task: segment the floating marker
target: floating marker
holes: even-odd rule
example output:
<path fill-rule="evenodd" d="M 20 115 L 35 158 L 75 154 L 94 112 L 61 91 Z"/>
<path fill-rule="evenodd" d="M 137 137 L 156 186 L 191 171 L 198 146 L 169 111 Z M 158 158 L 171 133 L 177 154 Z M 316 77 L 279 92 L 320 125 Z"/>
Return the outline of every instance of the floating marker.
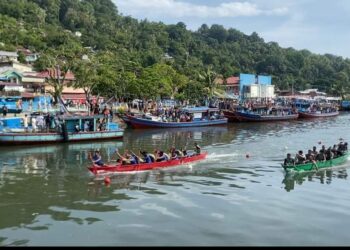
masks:
<path fill-rule="evenodd" d="M 247 158 L 251 157 L 250 156 L 247 152 L 246 157 Z"/>
<path fill-rule="evenodd" d="M 104 183 L 107 185 L 111 183 L 111 181 L 109 177 L 108 176 L 104 178 Z"/>

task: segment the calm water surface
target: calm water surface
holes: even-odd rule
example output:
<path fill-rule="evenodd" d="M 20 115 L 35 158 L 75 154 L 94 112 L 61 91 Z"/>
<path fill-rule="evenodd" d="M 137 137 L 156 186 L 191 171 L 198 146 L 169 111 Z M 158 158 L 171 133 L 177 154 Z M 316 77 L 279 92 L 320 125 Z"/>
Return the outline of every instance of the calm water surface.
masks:
<path fill-rule="evenodd" d="M 350 161 L 331 171 L 291 176 L 286 176 L 280 165 L 287 152 L 295 153 L 299 149 L 307 150 L 320 142 L 328 146 L 338 142 L 339 137 L 350 140 L 350 114 L 343 114 L 335 118 L 317 120 L 259 124 L 231 124 L 227 126 L 189 129 L 126 131 L 124 140 L 93 143 L 59 145 L 39 147 L 0 147 L 0 245 L 72 246 L 165 245 L 170 246 L 185 245 L 350 245 L 350 183 L 348 176 Z M 111 176 L 111 186 L 104 185 L 103 177 L 95 178 L 85 169 L 91 163 L 87 158 L 88 151 L 99 148 L 105 160 L 113 162 L 115 158 L 115 147 L 122 151 L 126 148 L 137 150 L 144 148 L 150 151 L 155 148 L 168 148 L 172 145 L 192 147 L 193 142 L 198 142 L 209 155 L 207 160 L 192 165 L 135 174 L 124 174 Z"/>

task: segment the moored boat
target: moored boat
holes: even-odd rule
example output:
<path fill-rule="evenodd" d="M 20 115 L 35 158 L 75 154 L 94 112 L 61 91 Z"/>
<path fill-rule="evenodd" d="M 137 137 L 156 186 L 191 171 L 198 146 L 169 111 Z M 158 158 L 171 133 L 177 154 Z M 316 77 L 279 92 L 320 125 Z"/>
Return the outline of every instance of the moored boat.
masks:
<path fill-rule="evenodd" d="M 323 169 L 332 167 L 340 165 L 343 163 L 345 163 L 350 155 L 350 153 L 349 152 L 345 152 L 342 156 L 339 156 L 330 160 L 324 161 L 319 161 L 312 163 L 301 164 L 289 166 L 285 166 L 283 163 L 282 166 L 285 170 L 285 171 L 289 172 L 296 171 L 294 172 L 311 171 L 318 171 L 319 169 Z"/>
<path fill-rule="evenodd" d="M 335 110 L 335 111 L 328 112 L 314 111 L 316 112 L 304 111 L 299 111 L 299 117 L 302 118 L 316 118 L 333 117 L 339 115 L 339 111 Z"/>
<path fill-rule="evenodd" d="M 224 115 L 224 117 L 226 117 L 227 118 L 229 122 L 238 122 L 239 120 L 236 115 L 236 111 L 228 110 L 222 110 L 222 111 Z"/>
<path fill-rule="evenodd" d="M 160 117 L 152 116 L 148 116 L 144 115 L 143 117 L 139 117 L 128 115 L 123 119 L 126 123 L 130 124 L 132 128 L 138 129 L 149 128 L 170 128 L 193 127 L 208 126 L 219 125 L 223 125 L 227 124 L 227 118 L 218 115 L 219 109 L 215 108 L 201 107 L 194 108 L 185 108 L 181 111 L 192 117 L 189 121 L 169 121 L 165 120 Z"/>
<path fill-rule="evenodd" d="M 201 160 L 203 160 L 207 157 L 208 153 L 206 152 L 202 152 L 201 154 L 197 155 L 189 156 L 178 159 L 171 160 L 160 162 L 147 163 L 143 163 L 131 165 L 123 165 L 119 163 L 115 165 L 107 165 L 102 167 L 94 164 L 93 166 L 87 168 L 95 175 L 101 174 L 108 173 L 120 173 L 140 171 L 144 171 L 158 169 L 163 169 L 165 168 L 178 166 L 187 164 Z"/>
<path fill-rule="evenodd" d="M 13 128 L 3 127 L 3 129 L 0 133 L 0 145 L 7 145 L 40 144 L 45 143 L 68 142 L 99 140 L 119 138 L 123 137 L 124 131 L 123 129 L 119 128 L 118 124 L 110 122 L 108 119 L 101 130 L 101 128 L 98 121 L 102 121 L 104 117 L 103 115 L 95 115 L 93 116 L 71 116 L 61 117 L 60 126 L 53 130 L 41 131 L 35 131 L 32 127 L 26 130 L 24 127 L 18 128 L 19 127 Z M 89 123 L 89 128 L 84 130 L 84 124 Z"/>
<path fill-rule="evenodd" d="M 266 115 L 258 114 L 243 112 L 237 111 L 235 112 L 236 118 L 237 120 L 241 122 L 261 122 L 276 121 L 296 120 L 299 116 L 299 114 L 298 113 L 294 114 L 286 114 Z"/>

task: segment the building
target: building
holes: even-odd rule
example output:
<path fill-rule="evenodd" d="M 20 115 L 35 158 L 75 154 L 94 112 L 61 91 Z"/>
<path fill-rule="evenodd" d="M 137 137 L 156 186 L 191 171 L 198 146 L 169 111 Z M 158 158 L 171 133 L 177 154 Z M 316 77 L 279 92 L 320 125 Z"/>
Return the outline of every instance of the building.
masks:
<path fill-rule="evenodd" d="M 232 77 L 228 77 L 225 81 L 225 90 L 228 95 L 240 96 L 239 95 L 239 87 L 240 79 L 239 77 L 231 76 Z"/>
<path fill-rule="evenodd" d="M 17 49 L 17 52 L 22 52 L 25 57 L 25 61 L 29 64 L 33 64 L 39 57 L 39 54 L 37 53 L 35 53 L 28 49 L 24 49 L 25 48 L 21 49 Z"/>
<path fill-rule="evenodd" d="M 17 52 L 0 51 L 0 62 L 18 62 L 18 56 Z"/>
<path fill-rule="evenodd" d="M 274 85 L 271 84 L 272 79 L 271 76 L 265 76 L 259 75 L 257 76 L 253 74 L 240 74 L 240 78 L 239 76 L 240 81 L 239 85 L 240 89 L 240 97 L 243 98 L 274 98 L 275 96 L 274 89 Z"/>
<path fill-rule="evenodd" d="M 33 67 L 30 65 L 23 64 L 18 62 L 10 61 L 2 61 L 4 62 L 0 62 L 0 70 L 5 70 L 5 68 L 10 69 L 17 70 L 15 71 L 22 72 L 31 72 L 33 71 Z"/>

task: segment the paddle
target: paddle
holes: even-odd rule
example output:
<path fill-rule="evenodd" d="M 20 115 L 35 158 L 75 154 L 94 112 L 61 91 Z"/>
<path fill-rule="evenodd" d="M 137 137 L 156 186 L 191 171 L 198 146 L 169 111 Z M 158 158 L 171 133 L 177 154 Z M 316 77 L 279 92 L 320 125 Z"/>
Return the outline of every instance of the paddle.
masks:
<path fill-rule="evenodd" d="M 144 161 L 141 157 L 137 155 L 131 150 L 130 151 L 131 153 L 138 158 L 139 163 L 145 162 Z"/>
<path fill-rule="evenodd" d="M 317 172 L 318 170 L 317 162 L 315 161 L 313 161 L 313 167 L 317 168 L 316 169 Z"/>

